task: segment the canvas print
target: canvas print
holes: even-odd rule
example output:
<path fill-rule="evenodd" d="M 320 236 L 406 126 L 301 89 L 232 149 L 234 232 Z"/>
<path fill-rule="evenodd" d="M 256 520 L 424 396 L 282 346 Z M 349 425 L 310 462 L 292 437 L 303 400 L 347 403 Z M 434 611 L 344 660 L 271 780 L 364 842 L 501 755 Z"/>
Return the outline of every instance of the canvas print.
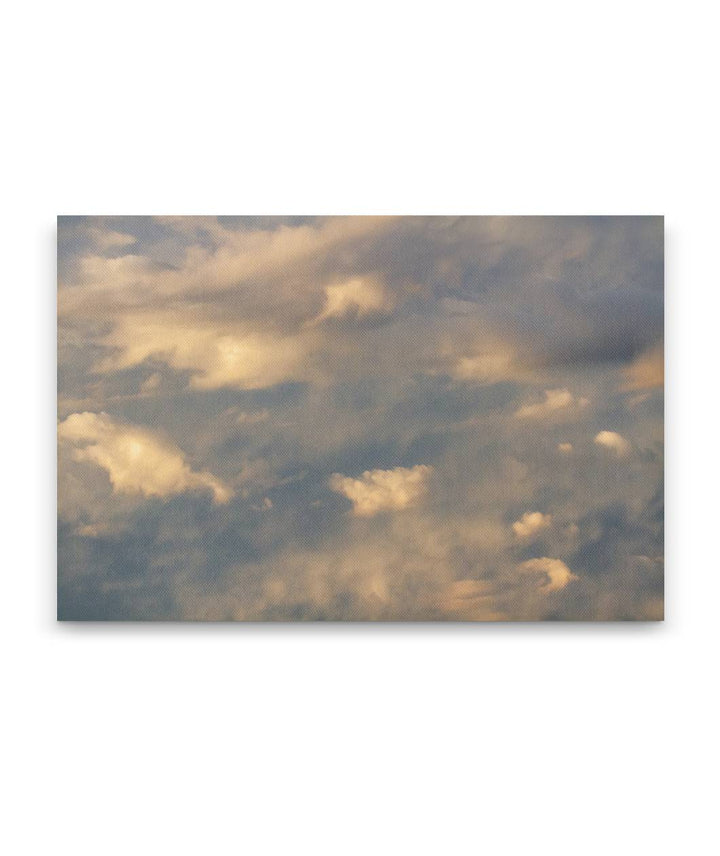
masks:
<path fill-rule="evenodd" d="M 58 617 L 65 620 L 422 621 L 653 620 L 663 618 L 663 221 L 661 217 L 275 217 L 66 217 L 58 219 Z"/>

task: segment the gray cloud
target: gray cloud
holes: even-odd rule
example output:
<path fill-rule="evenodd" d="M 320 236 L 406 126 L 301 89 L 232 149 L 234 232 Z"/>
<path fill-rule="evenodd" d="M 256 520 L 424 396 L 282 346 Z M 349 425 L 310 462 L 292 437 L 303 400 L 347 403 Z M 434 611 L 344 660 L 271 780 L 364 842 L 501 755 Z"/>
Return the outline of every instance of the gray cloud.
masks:
<path fill-rule="evenodd" d="M 62 218 L 59 223 L 59 612 L 66 618 L 400 619 L 658 618 L 662 611 L 662 221 L 655 218 L 411 218 Z"/>

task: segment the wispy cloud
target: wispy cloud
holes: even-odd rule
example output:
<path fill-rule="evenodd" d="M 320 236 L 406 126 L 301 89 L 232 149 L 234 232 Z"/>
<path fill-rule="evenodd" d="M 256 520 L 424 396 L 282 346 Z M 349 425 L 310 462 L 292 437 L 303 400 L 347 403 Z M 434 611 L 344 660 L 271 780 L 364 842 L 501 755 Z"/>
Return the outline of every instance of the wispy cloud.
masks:
<path fill-rule="evenodd" d="M 233 490 L 209 472 L 191 470 L 182 452 L 170 442 L 147 429 L 117 422 L 105 413 L 84 412 L 71 415 L 58 426 L 59 440 L 75 445 L 74 460 L 90 462 L 106 470 L 115 491 L 121 493 L 138 493 L 148 496 L 165 497 L 191 490 L 211 491 L 215 503 L 226 503 L 233 497 Z"/>
<path fill-rule="evenodd" d="M 352 618 L 356 619 L 445 618 L 468 619 L 659 616 L 662 602 L 662 221 L 656 218 L 92 217 L 59 220 L 58 367 L 59 421 L 59 604 L 64 617 Z"/>
<path fill-rule="evenodd" d="M 550 389 L 544 391 L 544 397 L 542 401 L 530 403 L 522 406 L 515 412 L 515 416 L 520 419 L 535 419 L 540 420 L 544 419 L 565 418 L 577 415 L 588 406 L 589 400 L 584 397 L 576 397 L 567 389 Z"/>

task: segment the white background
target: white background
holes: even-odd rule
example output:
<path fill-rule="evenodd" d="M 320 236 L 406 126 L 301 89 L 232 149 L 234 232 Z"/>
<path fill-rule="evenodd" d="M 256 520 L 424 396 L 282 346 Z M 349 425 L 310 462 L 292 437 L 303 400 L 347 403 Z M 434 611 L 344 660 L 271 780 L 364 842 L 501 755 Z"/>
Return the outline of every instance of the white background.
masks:
<path fill-rule="evenodd" d="M 3 361 L 2 747 L 0 849 L 9 854 L 87 854 L 310 853 L 669 854 L 718 852 L 717 814 L 718 412 L 717 25 L 710 2 L 390 3 L 75 2 L 10 4 L 3 12 L 2 242 Z M 667 621 L 655 625 L 393 626 L 86 626 L 55 623 L 55 394 L 54 217 L 59 213 L 665 213 L 667 240 Z"/>

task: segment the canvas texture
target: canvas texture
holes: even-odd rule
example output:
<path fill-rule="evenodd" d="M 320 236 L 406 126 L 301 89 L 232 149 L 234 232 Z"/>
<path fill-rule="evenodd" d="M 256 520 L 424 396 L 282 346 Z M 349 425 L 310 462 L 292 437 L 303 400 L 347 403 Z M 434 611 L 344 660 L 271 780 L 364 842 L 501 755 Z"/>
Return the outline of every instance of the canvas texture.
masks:
<path fill-rule="evenodd" d="M 68 216 L 58 218 L 58 617 L 63 620 L 338 621 L 422 621 L 661 620 L 664 614 L 663 573 L 664 226 L 662 217 L 256 217 Z"/>

